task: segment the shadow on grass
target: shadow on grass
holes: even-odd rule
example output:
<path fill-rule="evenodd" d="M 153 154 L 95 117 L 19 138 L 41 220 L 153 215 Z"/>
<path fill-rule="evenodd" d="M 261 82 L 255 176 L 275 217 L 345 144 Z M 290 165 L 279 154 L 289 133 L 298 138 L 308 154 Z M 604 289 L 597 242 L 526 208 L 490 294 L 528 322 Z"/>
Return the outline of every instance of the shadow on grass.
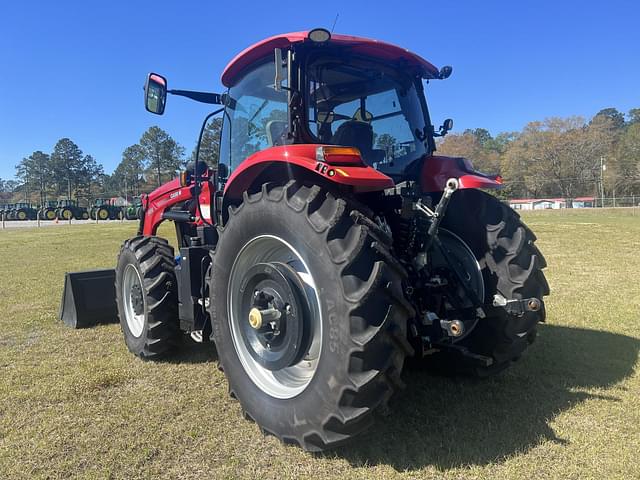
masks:
<path fill-rule="evenodd" d="M 631 375 L 638 356 L 640 341 L 634 338 L 606 332 L 548 325 L 540 325 L 538 339 L 521 361 L 497 377 L 482 380 L 435 376 L 422 371 L 410 370 L 403 376 L 408 388 L 390 404 L 392 415 L 382 420 L 355 442 L 329 454 L 345 458 L 354 466 L 386 464 L 400 471 L 418 469 L 430 464 L 443 469 L 472 464 L 482 465 L 531 448 L 545 440 L 566 443 L 563 439 L 557 438 L 548 423 L 554 416 L 589 398 L 597 398 L 603 401 L 619 401 L 613 396 L 589 394 L 584 389 L 607 388 Z"/>
<path fill-rule="evenodd" d="M 217 351 L 213 342 L 199 343 L 192 341 L 188 336 L 183 336 L 176 351 L 162 361 L 175 364 L 196 364 L 217 361 Z"/>

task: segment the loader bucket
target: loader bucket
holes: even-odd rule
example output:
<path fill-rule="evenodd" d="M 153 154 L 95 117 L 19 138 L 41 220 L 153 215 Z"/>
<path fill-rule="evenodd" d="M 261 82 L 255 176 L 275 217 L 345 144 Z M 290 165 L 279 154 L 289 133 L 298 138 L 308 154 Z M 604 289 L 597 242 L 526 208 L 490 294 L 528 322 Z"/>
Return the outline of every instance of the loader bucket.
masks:
<path fill-rule="evenodd" d="M 114 323 L 118 321 L 115 294 L 115 269 L 105 269 L 76 272 L 66 272 L 59 317 L 66 325 L 72 328 L 86 328 L 94 326 L 100 323 Z"/>

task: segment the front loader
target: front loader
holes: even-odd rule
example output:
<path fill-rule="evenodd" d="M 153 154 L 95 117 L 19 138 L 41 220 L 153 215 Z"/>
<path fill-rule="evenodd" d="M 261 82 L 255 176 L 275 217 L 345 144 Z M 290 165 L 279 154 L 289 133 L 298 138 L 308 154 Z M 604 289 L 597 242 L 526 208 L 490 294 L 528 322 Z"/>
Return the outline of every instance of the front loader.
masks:
<path fill-rule="evenodd" d="M 222 82 L 228 90 L 221 94 L 168 89 L 166 78 L 152 72 L 145 85 L 145 106 L 150 113 L 163 114 L 168 93 L 217 106 L 205 120 L 220 114 L 223 120 L 218 164 L 208 165 L 198 159 L 204 123 L 195 159 L 176 179 L 143 196 L 138 235 L 123 242 L 114 277 L 117 309 L 127 348 L 137 356 L 148 359 L 169 355 L 179 335 L 187 334 L 201 342 L 214 341 L 231 394 L 264 432 L 309 450 L 322 450 L 343 444 L 372 424 L 375 412 L 385 409 L 391 396 L 402 386 L 401 374 L 407 358 L 449 370 L 483 376 L 501 371 L 521 356 L 536 334 L 536 325 L 545 318 L 543 297 L 550 292 L 542 270 L 546 264 L 533 235 L 514 211 L 484 190 L 502 188 L 501 177 L 477 172 L 468 159 L 436 155 L 435 139 L 452 129 L 451 119 L 434 129 L 426 103 L 425 84 L 449 77 L 452 67 L 437 68 L 419 56 L 392 44 L 317 30 L 273 36 L 241 52 L 223 71 Z M 163 221 L 175 223 L 178 251 L 155 233 Z"/>

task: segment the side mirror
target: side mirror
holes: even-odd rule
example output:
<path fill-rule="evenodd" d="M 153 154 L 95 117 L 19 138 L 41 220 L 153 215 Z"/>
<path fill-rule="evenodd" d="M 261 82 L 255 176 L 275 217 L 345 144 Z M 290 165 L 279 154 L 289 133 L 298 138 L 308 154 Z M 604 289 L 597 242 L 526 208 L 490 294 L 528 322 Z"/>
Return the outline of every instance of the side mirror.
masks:
<path fill-rule="evenodd" d="M 438 78 L 441 79 L 445 79 L 449 77 L 451 75 L 452 71 L 452 67 L 450 66 L 443 66 L 439 71 Z"/>
<path fill-rule="evenodd" d="M 445 136 L 449 131 L 453 129 L 453 119 L 449 118 L 444 121 L 442 126 L 440 128 L 440 134 L 441 136 Z"/>
<path fill-rule="evenodd" d="M 145 95 L 145 106 L 146 110 L 157 115 L 161 115 L 164 113 L 167 94 L 167 80 L 161 75 L 154 73 L 150 73 L 147 78 L 144 89 Z"/>

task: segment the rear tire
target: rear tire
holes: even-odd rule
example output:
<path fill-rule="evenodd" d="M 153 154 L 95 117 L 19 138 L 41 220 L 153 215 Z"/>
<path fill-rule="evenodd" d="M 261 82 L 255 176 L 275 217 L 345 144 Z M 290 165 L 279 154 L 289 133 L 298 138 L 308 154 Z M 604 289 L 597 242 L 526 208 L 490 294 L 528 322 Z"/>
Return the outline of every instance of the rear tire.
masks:
<path fill-rule="evenodd" d="M 389 239 L 367 216 L 352 203 L 316 186 L 307 186 L 292 181 L 285 186 L 263 185 L 261 192 L 245 196 L 242 204 L 230 210 L 230 218 L 223 229 L 213 258 L 210 309 L 219 361 L 228 379 L 230 394 L 239 400 L 245 415 L 256 422 L 264 432 L 274 435 L 284 442 L 297 444 L 310 451 L 319 451 L 342 444 L 371 425 L 376 411 L 383 408 L 390 397 L 401 385 L 400 375 L 406 355 L 414 354 L 406 338 L 407 318 L 412 312 L 411 306 L 404 300 L 401 283 L 406 274 L 400 265 L 391 258 Z M 312 308 L 307 311 L 307 322 L 300 322 L 305 329 L 312 324 L 309 343 L 300 349 L 301 355 L 283 367 L 265 368 L 248 353 L 246 338 L 237 333 L 247 321 L 242 314 L 244 291 L 254 292 L 250 283 L 240 283 L 244 288 L 236 288 L 238 278 L 250 278 L 252 269 L 242 267 L 266 261 L 271 267 L 286 264 L 305 282 Z M 284 252 L 282 259 L 274 252 Z"/>
<path fill-rule="evenodd" d="M 166 240 L 158 237 L 144 237 L 140 236 L 126 241 L 122 246 L 118 259 L 116 271 L 116 298 L 119 318 L 126 345 L 132 353 L 142 358 L 156 358 L 165 354 L 175 346 L 179 331 L 178 326 L 178 313 L 177 286 L 174 269 L 173 249 Z"/>
<path fill-rule="evenodd" d="M 108 220 L 110 217 L 110 213 L 108 209 L 103 207 L 101 207 L 97 209 L 95 214 L 99 220 Z"/>
<path fill-rule="evenodd" d="M 487 317 L 479 320 L 474 330 L 457 344 L 467 348 L 473 353 L 493 358 L 493 364 L 485 368 L 473 365 L 457 354 L 442 352 L 424 360 L 434 362 L 438 369 L 456 373 L 468 373 L 485 376 L 502 371 L 521 356 L 524 351 L 535 339 L 537 323 L 545 320 L 544 296 L 549 294 L 549 287 L 542 270 L 547 265 L 543 255 L 534 244 L 536 237 L 530 229 L 525 226 L 516 212 L 493 196 L 478 190 L 456 191 L 441 225 L 462 238 L 472 250 L 482 269 L 485 291 L 484 303 L 491 303 L 497 292 L 507 299 L 518 299 L 536 297 L 543 302 L 538 312 L 527 312 L 521 317 L 511 316 L 503 308 L 485 309 Z"/>

